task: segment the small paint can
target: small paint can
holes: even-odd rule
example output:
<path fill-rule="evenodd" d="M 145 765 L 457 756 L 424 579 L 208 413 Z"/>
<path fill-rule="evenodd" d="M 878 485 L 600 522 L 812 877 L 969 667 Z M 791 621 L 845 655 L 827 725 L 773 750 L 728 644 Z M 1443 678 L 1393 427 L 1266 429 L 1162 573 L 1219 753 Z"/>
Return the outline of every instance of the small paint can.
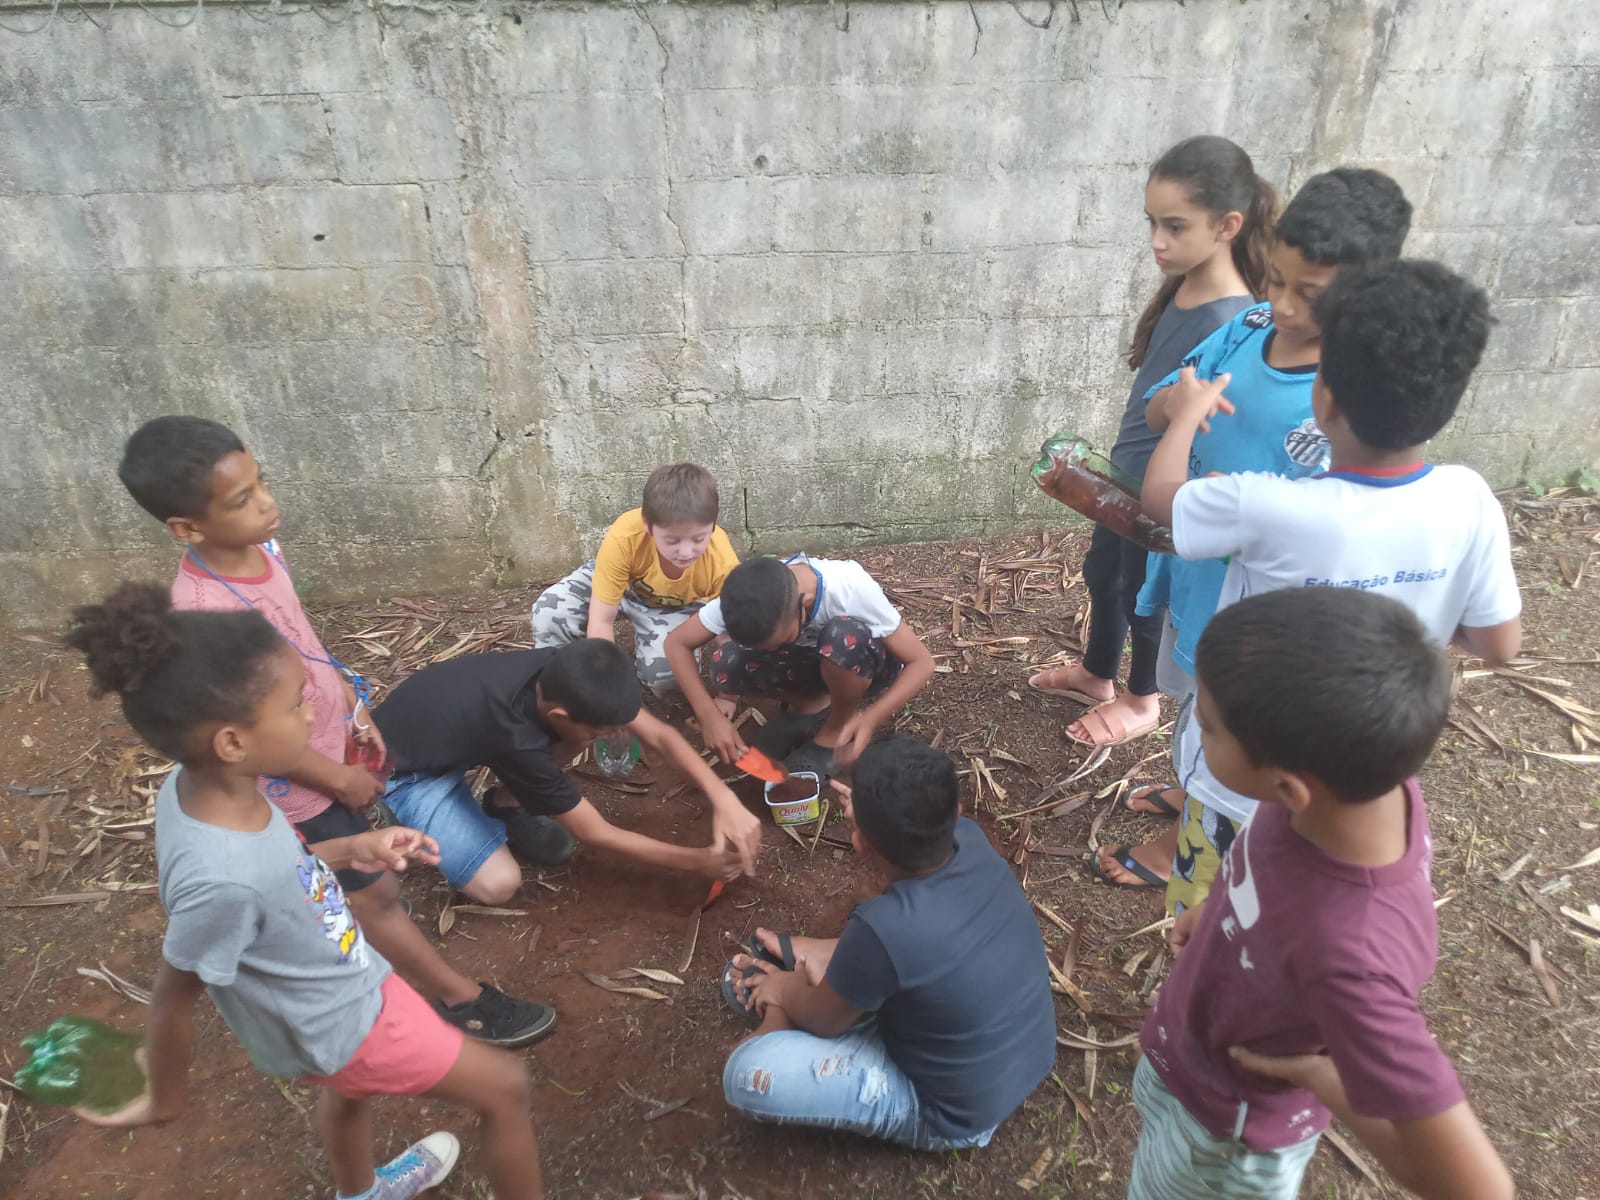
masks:
<path fill-rule="evenodd" d="M 815 772 L 803 771 L 790 774 L 788 780 L 780 784 L 766 783 L 764 787 L 766 802 L 778 826 L 800 825 L 816 821 L 820 816 L 820 776 Z"/>

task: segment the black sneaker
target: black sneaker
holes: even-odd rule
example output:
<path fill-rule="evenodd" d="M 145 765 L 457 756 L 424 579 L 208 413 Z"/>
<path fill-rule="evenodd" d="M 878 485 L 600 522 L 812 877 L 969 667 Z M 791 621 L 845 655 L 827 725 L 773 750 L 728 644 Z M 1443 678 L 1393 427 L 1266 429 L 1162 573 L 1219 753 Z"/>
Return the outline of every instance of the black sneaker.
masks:
<path fill-rule="evenodd" d="M 510 997 L 489 983 L 482 983 L 482 990 L 476 999 L 455 1005 L 434 1004 L 442 1019 L 476 1040 L 501 1047 L 514 1048 L 537 1042 L 554 1031 L 557 1014 L 551 1006 Z"/>
<path fill-rule="evenodd" d="M 508 847 L 519 861 L 539 866 L 558 867 L 567 864 L 575 851 L 576 840 L 560 823 L 549 817 L 530 814 L 518 804 L 507 806 L 489 803 L 486 798 L 483 809 L 486 813 L 506 826 Z"/>

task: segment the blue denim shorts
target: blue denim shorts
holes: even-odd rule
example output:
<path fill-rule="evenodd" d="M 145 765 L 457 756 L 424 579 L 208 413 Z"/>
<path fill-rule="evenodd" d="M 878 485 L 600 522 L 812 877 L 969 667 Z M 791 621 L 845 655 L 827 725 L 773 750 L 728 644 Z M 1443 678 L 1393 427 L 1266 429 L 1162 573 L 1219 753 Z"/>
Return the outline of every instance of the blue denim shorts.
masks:
<path fill-rule="evenodd" d="M 438 842 L 441 859 L 438 867 L 452 887 L 463 888 L 496 850 L 507 842 L 505 824 L 486 813 L 473 796 L 463 774 L 431 775 L 408 773 L 391 777 L 381 802 L 390 810 L 397 824 L 424 832 Z"/>

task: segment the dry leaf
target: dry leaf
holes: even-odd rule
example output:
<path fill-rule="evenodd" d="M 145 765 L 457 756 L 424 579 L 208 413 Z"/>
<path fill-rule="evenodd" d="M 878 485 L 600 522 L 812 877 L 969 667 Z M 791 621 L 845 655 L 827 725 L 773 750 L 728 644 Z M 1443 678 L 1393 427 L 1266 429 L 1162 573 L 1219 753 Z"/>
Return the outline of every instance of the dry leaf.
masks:
<path fill-rule="evenodd" d="M 1541 945 L 1537 939 L 1530 939 L 1528 950 L 1530 967 L 1552 1008 L 1562 1008 L 1561 992 L 1551 970 L 1544 957 Z"/>
<path fill-rule="evenodd" d="M 483 915 L 524 917 L 528 915 L 527 911 L 500 907 L 471 904 L 454 905 L 451 911 Z"/>
<path fill-rule="evenodd" d="M 49 895 L 26 900 L 2 902 L 0 907 L 41 907 L 67 905 L 92 902 L 108 899 L 111 893 L 107 891 L 91 891 L 78 893 Z"/>
<path fill-rule="evenodd" d="M 1039 1187 L 1044 1175 L 1048 1170 L 1055 1156 L 1055 1150 L 1047 1145 L 1037 1157 L 1027 1173 L 1016 1181 L 1016 1185 L 1022 1190 L 1031 1191 Z"/>
<path fill-rule="evenodd" d="M 1324 1136 L 1373 1186 L 1382 1192 L 1387 1191 L 1380 1177 L 1363 1155 L 1335 1128 L 1331 1126 L 1324 1130 Z"/>
<path fill-rule="evenodd" d="M 658 983 L 684 986 L 684 980 L 673 973 L 661 969 L 634 967 L 630 969 L 634 974 Z"/>
<path fill-rule="evenodd" d="M 1556 871 L 1567 871 L 1580 869 L 1600 863 L 1600 847 L 1596 847 L 1585 855 L 1579 860 L 1571 864 L 1552 869 Z"/>
<path fill-rule="evenodd" d="M 670 998 L 662 993 L 650 988 L 636 987 L 620 984 L 608 977 L 584 970 L 579 970 L 582 976 L 596 986 L 608 991 L 656 1001 L 670 1002 Z"/>
<path fill-rule="evenodd" d="M 1119 1049 L 1137 1043 L 1141 1033 L 1135 1032 L 1109 1042 L 1102 1042 L 1066 1031 L 1059 1031 L 1057 1040 L 1058 1045 L 1081 1051 Z"/>

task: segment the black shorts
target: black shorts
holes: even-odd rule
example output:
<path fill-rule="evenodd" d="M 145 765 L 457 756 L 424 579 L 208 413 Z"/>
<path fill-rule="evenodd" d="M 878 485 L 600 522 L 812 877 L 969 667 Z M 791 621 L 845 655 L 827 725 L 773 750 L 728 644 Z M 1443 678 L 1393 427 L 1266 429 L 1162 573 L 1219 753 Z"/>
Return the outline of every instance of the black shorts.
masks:
<path fill-rule="evenodd" d="M 319 842 L 358 835 L 367 831 L 370 826 L 368 812 L 354 812 L 336 800 L 327 809 L 313 817 L 299 823 L 295 826 L 309 846 Z M 336 877 L 347 895 L 358 892 L 379 881 L 385 872 L 373 873 L 347 868 L 335 871 Z"/>

